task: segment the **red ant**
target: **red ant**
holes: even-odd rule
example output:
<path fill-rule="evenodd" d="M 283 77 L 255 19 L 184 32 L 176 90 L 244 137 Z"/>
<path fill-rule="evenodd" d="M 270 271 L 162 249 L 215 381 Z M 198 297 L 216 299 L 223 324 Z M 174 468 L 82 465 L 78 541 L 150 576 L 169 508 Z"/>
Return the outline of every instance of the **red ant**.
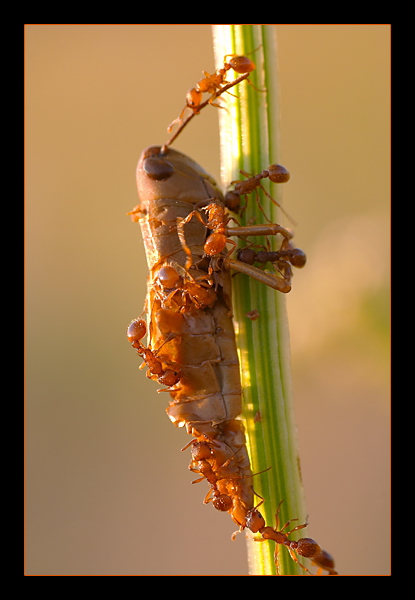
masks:
<path fill-rule="evenodd" d="M 254 262 L 258 262 L 264 264 L 268 262 L 275 264 L 278 270 L 287 281 L 291 281 L 292 275 L 291 265 L 297 268 L 301 268 L 305 266 L 307 258 L 305 253 L 300 248 L 294 248 L 290 242 L 284 238 L 280 251 L 263 251 L 255 252 L 252 248 L 248 247 L 237 250 L 237 259 L 252 266 Z"/>
<path fill-rule="evenodd" d="M 227 225 L 229 221 L 234 219 L 228 215 L 223 205 L 215 202 L 211 202 L 206 206 L 201 209 L 207 213 L 208 217 L 206 223 L 198 210 L 192 211 L 187 217 L 178 223 L 178 235 L 181 241 L 183 248 L 187 255 L 186 266 L 186 270 L 189 270 L 192 265 L 192 255 L 185 241 L 183 228 L 186 223 L 189 223 L 194 216 L 212 232 L 207 238 L 204 245 L 205 254 L 210 257 L 219 255 L 224 249 L 228 242 L 232 244 L 236 248 L 236 243 L 232 240 L 228 239 L 227 234 L 228 230 Z"/>
<path fill-rule="evenodd" d="M 272 164 L 260 173 L 255 175 L 251 175 L 243 170 L 239 170 L 241 174 L 249 179 L 243 180 L 236 180 L 231 182 L 231 185 L 234 185 L 234 189 L 227 192 L 224 201 L 227 207 L 234 212 L 238 212 L 240 207 L 240 196 L 246 196 L 255 190 L 261 189 L 268 198 L 277 206 L 278 206 L 291 222 L 294 222 L 277 201 L 275 201 L 265 189 L 261 183 L 261 179 L 269 178 L 272 183 L 285 183 L 290 179 L 290 175 L 287 169 L 281 165 L 277 164 Z M 261 205 L 259 199 L 258 191 L 256 191 L 256 201 L 259 208 L 264 215 L 266 220 L 270 222 Z M 246 203 L 241 211 L 242 213 L 246 208 Z"/>
<path fill-rule="evenodd" d="M 297 555 L 310 559 L 320 570 L 325 570 L 331 575 L 336 575 L 334 560 L 329 553 L 322 549 L 313 538 L 302 538 L 296 541 L 288 539 L 292 533 L 306 527 L 308 522 L 298 525 L 286 532 L 291 522 L 298 519 L 290 519 L 279 529 L 279 514 L 282 501 L 279 503 L 275 517 L 275 528 L 266 525 L 263 517 L 258 509 L 264 502 L 263 497 L 258 505 L 247 510 L 243 504 L 238 508 L 242 511 L 237 518 L 235 513 L 234 496 L 238 497 L 238 490 L 237 479 L 231 476 L 234 467 L 231 467 L 231 472 L 227 473 L 226 468 L 232 462 L 233 456 L 222 462 L 219 456 L 223 450 L 220 443 L 204 435 L 190 441 L 183 447 L 182 452 L 191 446 L 192 459 L 189 465 L 189 470 L 202 476 L 191 483 L 197 483 L 205 479 L 209 482 L 210 488 L 204 499 L 205 504 L 212 502 L 216 509 L 223 512 L 232 512 L 232 517 L 240 526 L 240 531 L 246 528 L 253 533 L 260 533 L 262 537 L 253 539 L 259 541 L 273 540 L 277 544 L 274 555 L 278 574 L 278 545 L 286 546 L 292 559 L 305 571 L 312 575 L 308 568 L 299 561 Z M 225 483 L 230 481 L 234 482 L 230 488 Z M 238 531 L 231 537 L 234 539 Z"/>
<path fill-rule="evenodd" d="M 164 265 L 157 272 L 154 284 L 156 289 L 156 293 L 160 300 L 163 307 L 171 308 L 176 305 L 180 312 L 187 312 L 193 304 L 198 309 L 213 305 L 216 299 L 216 292 L 212 287 L 212 283 L 208 278 L 206 282 L 196 282 L 199 280 L 184 281 L 175 268 L 169 265 Z"/>
<path fill-rule="evenodd" d="M 136 319 L 131 322 L 127 330 L 127 337 L 131 344 L 144 361 L 142 366 L 147 365 L 148 369 L 147 376 L 152 379 L 157 379 L 158 382 L 169 387 L 170 387 L 176 384 L 180 381 L 180 373 L 171 369 L 164 369 L 163 364 L 153 351 L 143 345 L 140 340 L 146 335 L 147 329 L 146 322 L 142 319 Z"/>
<path fill-rule="evenodd" d="M 187 108 L 191 109 L 194 114 L 198 114 L 203 107 L 202 102 L 203 93 L 208 93 L 212 95 L 207 102 L 212 105 L 221 108 L 220 104 L 215 104 L 214 100 L 224 91 L 224 87 L 229 84 L 236 85 L 235 81 L 229 83 L 226 79 L 226 73 L 231 69 L 240 74 L 246 76 L 256 68 L 254 62 L 250 59 L 244 56 L 239 56 L 232 54 L 227 54 L 224 58 L 224 63 L 223 67 L 216 70 L 213 75 L 203 70 L 204 77 L 197 82 L 196 86 L 188 91 L 186 97 L 186 104 L 179 117 L 169 125 L 168 129 L 169 133 L 176 122 L 181 122 L 184 113 Z M 232 57 L 228 63 L 226 60 L 229 55 Z"/>
<path fill-rule="evenodd" d="M 224 63 L 223 67 L 216 70 L 214 74 L 203 71 L 205 76 L 197 82 L 196 86 L 188 91 L 186 97 L 186 104 L 178 118 L 177 118 L 168 126 L 167 131 L 171 132 L 175 124 L 179 122 L 179 126 L 176 132 L 162 148 L 162 153 L 165 153 L 166 149 L 176 138 L 189 121 L 203 109 L 208 104 L 220 108 L 224 108 L 214 102 L 219 96 L 244 80 L 246 80 L 253 85 L 248 78 L 250 73 L 256 68 L 254 62 L 250 59 L 244 56 L 239 56 L 232 54 L 227 54 L 224 58 Z M 229 83 L 226 79 L 226 73 L 231 69 L 242 75 Z M 210 93 L 211 95 L 206 101 L 202 102 L 203 93 Z M 185 119 L 183 119 L 186 109 L 190 109 L 193 112 Z M 233 57 L 227 63 L 226 59 L 229 56 Z"/>
<path fill-rule="evenodd" d="M 199 473 L 203 476 L 191 482 L 194 484 L 206 479 L 210 485 L 210 489 L 206 495 L 204 501 L 205 504 L 212 502 L 214 507 L 221 512 L 226 512 L 232 509 L 233 504 L 232 499 L 229 495 L 221 493 L 216 483 L 221 479 L 215 472 L 207 458 L 214 459 L 214 452 L 211 447 L 221 447 L 212 440 L 206 441 L 192 440 L 182 448 L 182 452 L 192 445 L 192 459 L 189 465 L 189 470 L 196 473 Z M 230 459 L 221 466 L 226 467 L 231 459 Z"/>
<path fill-rule="evenodd" d="M 214 101 L 218 95 L 223 89 L 225 85 L 231 83 L 226 80 L 226 73 L 231 69 L 240 74 L 244 75 L 251 72 L 255 69 L 255 65 L 253 61 L 244 56 L 238 56 L 233 54 L 229 54 L 224 56 L 224 67 L 216 70 L 214 74 L 203 71 L 205 77 L 198 81 L 195 87 L 189 90 L 186 97 L 187 103 L 179 118 L 181 118 L 185 109 L 190 108 L 194 113 L 199 113 L 203 92 L 212 94 L 208 101 L 211 105 L 222 108 L 219 104 L 215 104 Z M 230 61 L 226 62 L 227 56 L 232 56 Z"/>
<path fill-rule="evenodd" d="M 244 526 L 248 528 L 254 533 L 260 533 L 263 538 L 253 538 L 257 541 L 262 541 L 270 539 L 274 541 L 278 544 L 286 546 L 292 559 L 304 570 L 312 574 L 297 558 L 296 553 L 301 556 L 308 558 L 317 566 L 321 569 L 327 570 L 330 575 L 338 575 L 334 568 L 334 561 L 330 554 L 323 550 L 321 548 L 313 538 L 302 538 L 296 541 L 289 539 L 289 535 L 295 531 L 305 528 L 308 524 L 308 522 L 298 525 L 286 533 L 284 531 L 294 519 L 287 521 L 279 530 L 279 512 L 282 501 L 279 503 L 275 517 L 276 521 L 275 529 L 265 525 L 265 521 L 262 515 L 257 509 L 264 502 L 263 498 L 259 504 L 248 512 Z M 276 546 L 275 553 L 275 562 L 278 569 L 277 559 L 278 546 Z"/>

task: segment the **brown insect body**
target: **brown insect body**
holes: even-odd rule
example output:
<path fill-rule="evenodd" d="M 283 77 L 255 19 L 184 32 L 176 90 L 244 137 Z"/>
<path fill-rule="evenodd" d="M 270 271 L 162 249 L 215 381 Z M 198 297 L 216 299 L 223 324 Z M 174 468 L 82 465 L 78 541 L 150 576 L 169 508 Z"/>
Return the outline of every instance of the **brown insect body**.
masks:
<path fill-rule="evenodd" d="M 288 524 L 279 531 L 265 525 L 261 514 L 254 505 L 253 483 L 243 424 L 238 418 L 242 408 L 242 393 L 232 316 L 230 268 L 246 273 L 283 292 L 291 290 L 289 277 L 267 274 L 245 262 L 229 258 L 226 246 L 213 244 L 213 249 L 206 251 L 206 241 L 219 233 L 228 240 L 228 235 L 282 235 L 285 248 L 293 235 L 278 225 L 229 228 L 222 194 L 213 179 L 193 160 L 172 148 L 153 146 L 143 151 L 137 167 L 137 184 L 140 203 L 129 215 L 141 225 L 149 271 L 146 307 L 148 326 L 148 348 L 141 343 L 146 328 L 140 318 L 132 322 L 127 333 L 130 341 L 148 368 L 148 376 L 166 385 L 171 398 L 166 412 L 175 426 L 186 428 L 193 438 L 185 448 L 192 445 L 192 456 L 189 469 L 200 476 L 193 483 L 206 479 L 210 487 L 204 503 L 212 502 L 217 510 L 229 512 L 241 531 L 245 528 L 287 546 L 293 559 L 305 570 L 309 572 L 295 557 L 295 553 L 315 559 L 317 565 L 334 574 L 334 561 L 314 541 L 311 550 L 303 551 L 301 545 L 288 539 L 289 533 L 281 533 Z"/>
<path fill-rule="evenodd" d="M 186 426 L 188 432 L 196 438 L 214 440 L 208 461 L 214 474 L 215 490 L 232 498 L 231 514 L 239 525 L 253 503 L 252 481 L 242 422 L 236 419 L 241 413 L 242 405 L 240 375 L 232 317 L 230 272 L 224 268 L 209 275 L 210 260 L 205 258 L 204 244 L 209 234 L 205 224 L 194 218 L 183 227 L 187 246 L 190 250 L 193 266 L 188 272 L 185 264 L 188 258 L 177 233 L 178 222 L 183 221 L 199 204 L 214 201 L 222 205 L 223 195 L 213 180 L 199 165 L 178 151 L 168 148 L 163 155 L 159 147 L 150 147 L 141 154 L 137 170 L 137 182 L 140 205 L 132 211 L 133 219 L 140 221 L 149 269 L 147 305 L 148 323 L 148 346 L 161 364 L 181 374 L 179 382 L 169 388 L 171 399 L 167 411 L 169 418 L 178 427 Z M 163 278 L 167 267 L 171 277 Z"/>

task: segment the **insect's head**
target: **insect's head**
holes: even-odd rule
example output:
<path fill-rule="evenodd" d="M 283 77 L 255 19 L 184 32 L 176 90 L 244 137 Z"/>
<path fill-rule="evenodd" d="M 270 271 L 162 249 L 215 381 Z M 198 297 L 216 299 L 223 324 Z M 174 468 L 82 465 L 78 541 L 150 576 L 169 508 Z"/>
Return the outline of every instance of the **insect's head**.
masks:
<path fill-rule="evenodd" d="M 159 146 L 151 146 L 143 151 L 137 166 L 137 185 L 141 204 L 155 200 L 166 200 L 173 201 L 177 200 L 194 204 L 204 201 L 209 197 L 222 200 L 222 194 L 212 177 L 194 161 L 185 155 L 169 147 L 164 149 Z"/>

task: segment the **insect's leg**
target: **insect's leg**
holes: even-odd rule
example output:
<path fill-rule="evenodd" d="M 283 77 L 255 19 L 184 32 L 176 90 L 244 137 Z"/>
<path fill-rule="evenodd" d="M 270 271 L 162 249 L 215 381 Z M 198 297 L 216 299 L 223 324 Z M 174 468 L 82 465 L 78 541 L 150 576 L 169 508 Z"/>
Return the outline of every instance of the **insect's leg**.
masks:
<path fill-rule="evenodd" d="M 226 227 L 226 234 L 229 236 L 236 236 L 240 237 L 253 236 L 265 236 L 281 234 L 284 238 L 289 239 L 293 238 L 293 234 L 288 230 L 278 224 L 270 223 L 270 224 L 239 226 L 241 227 Z"/>
<path fill-rule="evenodd" d="M 193 111 L 186 119 L 182 120 L 177 130 L 166 143 L 162 146 L 161 150 L 161 154 L 165 154 L 167 149 L 177 137 L 192 118 L 202 110 L 206 106 L 209 104 L 209 99 L 199 105 L 197 112 Z M 224 86 L 217 92 L 216 97 L 218 97 L 232 87 L 238 84 L 249 77 L 249 73 L 246 73 Z"/>
<path fill-rule="evenodd" d="M 184 225 L 190 222 L 194 215 L 203 225 L 207 226 L 200 213 L 196 211 L 192 211 L 185 219 L 181 220 L 178 217 L 177 224 L 177 233 L 181 244 L 183 249 L 187 256 L 186 263 L 185 267 L 188 272 L 193 263 L 192 254 L 190 249 L 186 242 L 184 232 Z"/>
<path fill-rule="evenodd" d="M 306 522 L 304 524 L 298 525 L 289 531 L 286 535 L 288 536 L 295 531 L 302 529 L 308 526 L 308 520 L 306 520 Z M 288 521 L 281 530 L 281 531 L 287 527 L 293 520 L 299 520 L 297 519 L 292 519 Z"/>
<path fill-rule="evenodd" d="M 269 176 L 269 171 L 263 171 L 262 173 L 255 176 L 243 170 L 240 170 L 240 173 L 249 179 L 255 181 L 255 188 L 253 184 L 251 188 L 247 193 L 250 193 L 256 189 L 256 202 L 259 208 L 268 222 L 270 221 L 265 212 L 261 204 L 257 188 L 261 188 L 265 195 L 274 205 L 278 206 L 285 216 L 286 216 L 294 226 L 298 225 L 296 223 L 283 207 L 271 196 L 260 182 L 259 180 Z M 282 183 L 285 181 L 278 181 L 271 179 L 274 183 Z M 230 183 L 240 183 L 236 181 Z"/>
<path fill-rule="evenodd" d="M 287 269 L 287 277 L 281 277 L 267 273 L 253 266 L 225 257 L 224 264 L 228 267 L 252 277 L 265 284 L 284 293 L 291 291 L 291 282 L 290 273 Z M 255 225 L 236 227 L 226 227 L 226 234 L 229 236 L 236 236 L 240 237 L 253 236 L 265 236 L 281 234 L 284 238 L 289 240 L 293 237 L 292 233 L 283 227 L 277 224 L 271 223 L 267 225 Z"/>
<path fill-rule="evenodd" d="M 206 478 L 203 474 L 203 476 L 197 479 L 192 481 L 191 483 L 193 484 L 198 483 L 206 479 Z M 194 472 L 198 472 L 193 469 L 189 467 L 189 471 L 190 470 Z M 206 503 L 205 501 L 204 503 Z"/>
<path fill-rule="evenodd" d="M 213 492 L 213 488 L 211 487 L 205 496 L 204 501 L 203 499 L 203 504 L 207 504 L 211 502 L 213 502 L 212 494 Z M 193 481 L 192 483 L 194 483 Z"/>
<path fill-rule="evenodd" d="M 299 562 L 299 561 L 293 549 L 291 548 L 287 545 L 287 548 L 293 561 L 297 563 L 300 567 L 311 575 L 313 575 L 313 574 L 306 566 Z"/>
<path fill-rule="evenodd" d="M 179 116 L 171 122 L 167 129 L 168 132 L 170 133 L 176 123 L 183 123 L 183 118 L 187 108 L 189 108 L 187 103 L 184 108 L 182 110 Z"/>
<path fill-rule="evenodd" d="M 144 213 L 140 205 L 136 205 L 132 210 L 132 211 L 127 212 L 126 215 L 130 215 L 133 222 L 138 222 L 141 217 Z"/>
<path fill-rule="evenodd" d="M 214 92 L 210 98 L 209 97 L 208 103 L 215 107 L 220 108 L 227 110 L 227 108 L 217 103 L 215 103 L 216 98 L 218 98 L 219 94 L 219 92 L 222 93 L 221 90 L 222 88 L 218 89 L 220 90 Z M 227 93 L 236 98 L 238 98 L 238 96 L 228 91 L 227 92 Z M 224 87 L 226 86 L 221 86 Z"/>
<path fill-rule="evenodd" d="M 215 92 L 211 97 L 208 102 L 213 106 L 222 109 L 227 110 L 227 108 L 216 102 L 215 101 L 217 97 L 217 93 Z M 228 93 L 230 93 L 229 91 Z M 233 95 L 232 93 L 231 95 Z M 235 97 L 237 97 L 236 95 Z"/>
<path fill-rule="evenodd" d="M 275 544 L 274 557 L 274 562 L 276 570 L 276 575 L 279 575 L 279 563 L 278 559 L 279 551 L 279 544 L 277 543 Z"/>
<path fill-rule="evenodd" d="M 283 293 L 288 293 L 291 289 L 291 284 L 283 278 L 266 272 L 256 267 L 231 258 L 225 258 L 224 263 L 225 267 L 247 275 L 266 285 Z"/>
<path fill-rule="evenodd" d="M 281 211 L 290 221 L 295 227 L 297 224 L 294 220 L 280 204 L 266 191 L 262 184 L 259 184 L 259 186 L 263 191 L 266 196 L 277 206 L 278 206 Z M 261 206 L 258 193 L 257 193 L 256 197 L 256 201 L 258 205 L 258 206 L 265 216 L 267 218 L 264 211 L 262 206 Z"/>
<path fill-rule="evenodd" d="M 268 223 L 271 223 L 272 222 L 268 217 L 266 214 L 264 209 L 260 201 L 258 190 L 256 190 L 255 195 L 256 204 L 264 216 L 264 217 Z M 267 196 L 272 199 L 263 187 L 264 186 L 260 185 L 258 186 L 264 191 Z M 283 209 L 280 206 L 281 210 Z"/>
<path fill-rule="evenodd" d="M 227 238 L 226 241 L 227 244 L 232 244 L 233 246 L 227 253 L 225 256 L 225 259 L 231 256 L 235 250 L 237 246 L 236 242 L 234 240 Z"/>

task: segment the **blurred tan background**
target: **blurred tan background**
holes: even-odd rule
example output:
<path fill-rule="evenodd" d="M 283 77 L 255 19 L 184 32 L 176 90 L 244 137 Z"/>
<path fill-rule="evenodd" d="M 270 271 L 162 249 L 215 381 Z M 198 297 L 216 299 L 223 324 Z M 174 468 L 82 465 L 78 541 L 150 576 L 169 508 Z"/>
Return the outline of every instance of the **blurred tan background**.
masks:
<path fill-rule="evenodd" d="M 146 265 L 139 231 L 124 214 L 136 204 L 135 167 L 142 148 L 166 141 L 166 127 L 182 110 L 186 92 L 206 71 L 214 71 L 211 29 L 205 25 L 27 25 L 26 40 L 26 575 L 242 575 L 247 574 L 245 538 L 229 539 L 235 528 L 230 518 L 201 503 L 208 486 L 190 484 L 194 477 L 188 470 L 189 454 L 179 452 L 189 436 L 173 427 L 165 414 L 167 398 L 138 368 L 139 361 L 124 336 L 129 321 L 141 313 L 146 290 Z M 303 476 L 310 522 L 308 533 L 334 555 L 340 573 L 350 575 L 386 575 L 390 573 L 389 307 L 390 33 L 389 25 L 278 25 L 282 126 L 282 161 L 292 174 L 284 190 L 284 206 L 297 222 L 296 243 L 309 255 L 306 269 L 295 274 L 293 290 L 287 298 L 290 320 L 294 391 Z M 174 147 L 189 154 L 219 180 L 219 147 L 217 110 L 209 107 L 181 135 Z"/>

